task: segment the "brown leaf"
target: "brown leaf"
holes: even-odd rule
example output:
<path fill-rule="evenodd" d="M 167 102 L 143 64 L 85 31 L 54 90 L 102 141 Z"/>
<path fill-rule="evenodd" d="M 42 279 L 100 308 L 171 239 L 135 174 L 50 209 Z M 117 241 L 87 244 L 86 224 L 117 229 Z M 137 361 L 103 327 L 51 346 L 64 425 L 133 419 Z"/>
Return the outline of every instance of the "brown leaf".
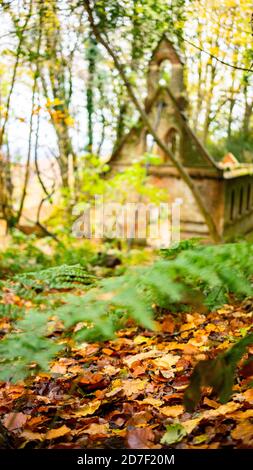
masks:
<path fill-rule="evenodd" d="M 29 430 L 24 430 L 21 435 L 21 437 L 25 438 L 28 441 L 33 441 L 37 440 L 42 441 L 45 439 L 45 434 L 37 433 L 38 432 L 33 432 Z"/>
<path fill-rule="evenodd" d="M 207 397 L 205 397 L 203 401 L 203 405 L 204 404 L 210 407 L 210 408 L 214 408 L 215 409 L 219 408 L 220 404 L 215 401 L 210 399 Z"/>
<path fill-rule="evenodd" d="M 137 427 L 141 427 L 147 424 L 151 419 L 152 418 L 152 414 L 148 411 L 142 411 L 136 413 L 129 419 L 127 424 L 128 426 Z"/>
<path fill-rule="evenodd" d="M 94 435 L 98 435 L 101 437 L 106 437 L 108 434 L 109 427 L 108 429 L 108 424 L 102 424 L 92 423 L 88 428 L 84 430 L 84 433 L 92 436 Z"/>
<path fill-rule="evenodd" d="M 126 380 L 122 381 L 124 391 L 127 396 L 132 396 L 130 395 L 136 394 L 144 390 L 147 384 L 147 379 L 144 380 L 138 379 L 134 380 Z"/>
<path fill-rule="evenodd" d="M 27 420 L 28 420 L 29 416 L 23 413 L 19 412 L 13 412 L 6 415 L 3 421 L 4 426 L 10 431 L 23 427 Z"/>
<path fill-rule="evenodd" d="M 137 429 L 129 430 L 126 437 L 127 443 L 127 447 L 131 449 L 148 449 L 153 448 L 155 447 L 154 442 L 155 436 L 153 431 L 149 428 L 139 428 L 141 429 Z"/>
<path fill-rule="evenodd" d="M 125 358 L 123 361 L 129 368 L 137 361 L 141 361 L 147 359 L 152 358 L 163 355 L 162 351 L 156 350 L 157 349 L 153 349 L 146 352 L 137 354 L 136 355 Z"/>
<path fill-rule="evenodd" d="M 167 315 L 165 319 L 164 319 L 162 323 L 161 328 L 163 332 L 172 334 L 174 331 L 175 327 L 175 323 L 173 317 L 171 315 Z"/>
<path fill-rule="evenodd" d="M 96 384 L 103 381 L 104 379 L 103 375 L 100 373 L 94 372 L 96 373 L 90 372 L 92 371 L 88 371 L 84 373 L 82 377 L 79 378 L 78 383 L 81 384 L 87 385 L 90 384 Z"/>

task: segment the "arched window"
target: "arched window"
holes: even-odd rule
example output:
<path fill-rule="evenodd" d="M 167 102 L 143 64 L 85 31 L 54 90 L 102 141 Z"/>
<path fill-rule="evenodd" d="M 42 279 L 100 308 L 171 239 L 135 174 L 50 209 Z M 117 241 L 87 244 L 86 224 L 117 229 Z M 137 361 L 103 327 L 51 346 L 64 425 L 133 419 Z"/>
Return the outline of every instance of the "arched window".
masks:
<path fill-rule="evenodd" d="M 165 86 L 169 84 L 171 79 L 172 73 L 172 68 L 173 66 L 171 62 L 167 59 L 161 62 L 159 72 L 159 85 L 161 86 Z"/>
<path fill-rule="evenodd" d="M 167 146 L 171 152 L 175 157 L 179 157 L 180 153 L 180 137 L 179 133 L 175 128 L 171 128 L 167 133 L 166 135 L 165 142 Z"/>
<path fill-rule="evenodd" d="M 154 138 L 151 134 L 147 133 L 146 136 L 146 151 L 152 153 L 153 149 L 154 149 L 154 145 L 155 143 Z"/>

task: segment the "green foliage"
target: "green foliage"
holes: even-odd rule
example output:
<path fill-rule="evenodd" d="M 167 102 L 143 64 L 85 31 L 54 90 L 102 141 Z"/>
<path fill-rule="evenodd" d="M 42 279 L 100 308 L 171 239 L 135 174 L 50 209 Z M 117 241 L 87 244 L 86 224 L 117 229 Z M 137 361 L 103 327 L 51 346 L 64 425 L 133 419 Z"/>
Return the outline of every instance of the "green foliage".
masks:
<path fill-rule="evenodd" d="M 94 283 L 96 279 L 92 274 L 88 273 L 86 269 L 79 264 L 73 266 L 63 265 L 56 267 L 49 268 L 38 272 L 33 272 L 15 276 L 13 279 L 15 283 L 15 281 L 22 286 L 35 289 L 37 292 L 42 291 L 53 289 L 69 289 L 84 285 L 86 286 Z"/>
<path fill-rule="evenodd" d="M 246 352 L 248 346 L 253 345 L 253 333 L 249 333 L 227 351 L 213 360 L 208 360 L 200 361 L 196 366 L 191 377 L 190 385 L 188 387 L 185 393 L 184 400 L 185 406 L 188 411 L 193 411 L 200 400 L 201 396 L 201 387 L 212 387 L 214 392 L 219 396 L 221 403 L 226 403 L 231 397 L 235 374 L 237 365 Z"/>
<path fill-rule="evenodd" d="M 94 256 L 95 250 L 89 240 L 82 240 L 81 243 L 68 235 L 68 238 L 63 237 L 63 243 L 58 244 L 50 238 L 44 238 L 43 241 L 38 240 L 35 235 L 26 235 L 15 229 L 11 234 L 9 246 L 4 251 L 0 251 L 0 278 L 13 278 L 14 274 L 39 271 L 48 268 L 52 266 L 81 264 L 83 267 L 87 267 L 89 263 Z M 46 248 L 44 252 L 43 246 Z"/>
<path fill-rule="evenodd" d="M 47 370 L 49 363 L 55 355 L 59 352 L 62 347 L 47 337 L 48 331 L 48 324 L 49 314 L 31 310 L 26 314 L 25 318 L 16 322 L 15 330 L 0 342 L 0 380 L 9 381 L 18 381 L 26 377 L 35 373 L 40 369 Z"/>
<path fill-rule="evenodd" d="M 226 153 L 230 152 L 235 155 L 239 162 L 252 163 L 253 159 L 253 139 L 251 131 L 245 135 L 241 129 L 240 130 L 232 134 L 229 140 L 224 138 L 217 141 L 217 140 L 213 141 L 209 139 L 207 147 L 209 151 L 218 161 L 222 159 Z"/>
<path fill-rule="evenodd" d="M 50 304 L 49 310 L 50 314 L 60 319 L 65 329 L 62 333 L 62 337 L 69 336 L 75 341 L 104 340 L 111 338 L 119 328 L 123 326 L 128 318 L 132 318 L 141 325 L 150 329 L 154 328 L 153 317 L 160 307 L 166 310 L 176 305 L 179 312 L 181 305 L 202 301 L 211 308 L 227 301 L 230 293 L 238 297 L 252 295 L 253 291 L 251 280 L 253 273 L 252 257 L 253 253 L 253 245 L 245 242 L 233 244 L 212 246 L 196 246 L 192 247 L 192 243 L 182 245 L 176 257 L 171 252 L 163 252 L 163 256 L 169 257 L 169 259 L 159 259 L 149 266 L 128 269 L 123 275 L 99 280 L 94 286 L 95 279 L 85 269 L 80 266 L 52 268 L 40 272 L 17 277 L 16 280 L 34 289 L 42 289 L 58 288 L 90 284 L 92 288 L 85 294 L 80 296 L 70 295 L 64 297 L 64 306 Z M 35 336 L 41 337 L 34 327 L 33 314 L 29 314 L 29 320 Z M 18 340 L 19 332 L 11 334 L 12 341 Z M 0 352 L 1 357 L 5 361 L 5 353 L 3 347 Z M 38 311 L 34 317 L 36 322 L 40 315 L 45 315 Z M 37 354 L 40 354 L 39 339 Z M 42 358 L 45 352 L 42 347 Z M 29 356 L 27 349 L 26 361 Z M 7 335 L 4 341 L 9 341 Z M 46 314 L 43 318 L 47 321 Z"/>
<path fill-rule="evenodd" d="M 166 259 L 172 259 L 176 257 L 177 255 L 183 251 L 193 248 L 198 245 L 201 239 L 199 238 L 190 238 L 192 239 L 187 239 L 173 245 L 169 248 L 165 248 L 160 250 L 162 257 Z"/>
<path fill-rule="evenodd" d="M 35 245 L 36 237 L 33 235 L 28 236 L 17 230 L 13 230 L 12 236 L 10 244 L 8 248 L 4 251 L 0 251 L 0 278 L 12 275 L 16 273 L 32 270 L 39 270 L 45 267 L 50 266 L 51 260 L 49 256 L 47 255 Z"/>
<path fill-rule="evenodd" d="M 171 424 L 166 426 L 166 431 L 161 440 L 161 444 L 169 445 L 177 443 L 181 441 L 187 434 L 187 433 L 183 426 L 179 423 L 174 423 L 176 424 Z"/>

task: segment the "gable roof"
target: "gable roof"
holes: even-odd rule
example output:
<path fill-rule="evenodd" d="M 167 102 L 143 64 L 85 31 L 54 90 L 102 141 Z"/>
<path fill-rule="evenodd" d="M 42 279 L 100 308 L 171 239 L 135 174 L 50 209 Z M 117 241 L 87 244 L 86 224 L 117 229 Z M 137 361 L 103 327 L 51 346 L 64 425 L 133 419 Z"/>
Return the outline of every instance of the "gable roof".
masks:
<path fill-rule="evenodd" d="M 179 64 L 183 66 L 184 64 L 182 57 L 179 50 L 175 44 L 170 40 L 168 38 L 166 34 L 164 34 L 159 41 L 157 45 L 153 51 L 151 58 L 150 63 L 154 61 L 158 62 L 159 63 L 167 59 L 173 64 Z"/>
<path fill-rule="evenodd" d="M 146 113 L 149 114 L 157 103 L 161 93 L 165 90 L 168 94 L 172 102 L 175 109 L 177 115 L 182 125 L 186 131 L 189 138 L 194 144 L 197 148 L 202 158 L 218 170 L 220 170 L 218 164 L 212 157 L 192 130 L 189 125 L 187 119 L 185 115 L 182 111 L 176 99 L 169 88 L 159 87 L 155 95 L 146 107 Z M 121 158 L 120 152 L 124 145 L 137 131 L 140 128 L 145 126 L 141 117 L 140 117 L 136 124 L 124 135 L 117 146 L 114 150 L 108 162 L 113 162 Z"/>

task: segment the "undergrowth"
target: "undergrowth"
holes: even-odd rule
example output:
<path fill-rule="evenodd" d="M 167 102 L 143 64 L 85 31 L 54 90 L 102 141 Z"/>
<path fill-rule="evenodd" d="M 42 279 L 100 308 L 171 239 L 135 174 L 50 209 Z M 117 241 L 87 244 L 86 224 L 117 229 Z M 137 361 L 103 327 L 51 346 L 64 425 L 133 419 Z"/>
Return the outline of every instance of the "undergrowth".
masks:
<path fill-rule="evenodd" d="M 117 330 L 123 326 L 128 318 L 134 319 L 138 324 L 150 329 L 154 328 L 154 316 L 159 309 L 170 310 L 173 306 L 179 313 L 181 306 L 204 305 L 209 310 L 213 310 L 228 302 L 231 295 L 239 299 L 253 295 L 252 281 L 253 271 L 253 245 L 247 242 L 214 246 L 203 246 L 188 242 L 184 242 L 174 249 L 162 250 L 161 257 L 150 266 L 129 269 L 121 276 L 100 279 L 94 284 L 95 279 L 83 268 L 79 266 L 70 267 L 64 266 L 14 278 L 13 289 L 20 283 L 30 289 L 46 291 L 73 285 L 73 272 L 77 270 L 77 283 L 91 284 L 92 288 L 87 293 L 64 295 L 60 303 L 49 302 L 43 310 L 39 309 L 27 311 L 23 309 L 18 318 L 12 322 L 12 330 L 4 336 L 0 344 L 0 358 L 1 364 L 0 379 L 5 380 L 18 380 L 34 373 L 40 369 L 46 370 L 49 363 L 60 350 L 65 350 L 67 337 L 71 337 L 72 342 L 87 341 L 102 341 L 112 338 Z M 228 399 L 231 392 L 236 365 L 238 360 L 244 353 L 248 345 L 253 343 L 252 334 L 249 334 L 228 352 L 220 356 L 213 362 L 197 366 L 193 375 L 191 384 L 186 395 L 186 404 L 189 410 L 199 400 L 201 385 L 212 385 L 223 401 Z M 60 320 L 62 327 L 61 335 L 58 326 Z"/>

